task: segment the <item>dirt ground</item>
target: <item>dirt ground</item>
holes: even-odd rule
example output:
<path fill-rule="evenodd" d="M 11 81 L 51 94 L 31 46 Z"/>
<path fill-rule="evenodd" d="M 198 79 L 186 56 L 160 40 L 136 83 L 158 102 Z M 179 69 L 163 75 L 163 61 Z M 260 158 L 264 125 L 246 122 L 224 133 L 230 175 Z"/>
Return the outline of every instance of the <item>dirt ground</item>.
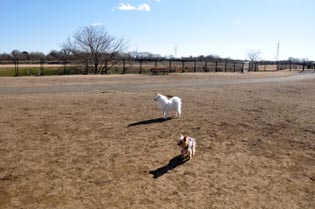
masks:
<path fill-rule="evenodd" d="M 236 208 L 257 209 L 255 208 L 286 209 L 315 208 L 315 78 L 303 79 L 291 79 L 299 73 L 286 71 L 270 73 L 250 73 L 242 75 L 238 73 L 226 73 L 174 74 L 158 76 L 142 75 L 82 76 L 0 78 L 0 208 L 8 209 L 15 208 L 31 209 L 38 208 L 78 209 L 97 208 L 171 209 L 180 208 L 187 209 Z M 162 120 L 162 114 L 153 100 L 156 92 L 180 96 L 183 101 L 182 117 Z M 197 140 L 196 156 L 190 161 L 183 163 L 177 158 L 181 151 L 177 145 L 180 133 L 188 134 Z"/>

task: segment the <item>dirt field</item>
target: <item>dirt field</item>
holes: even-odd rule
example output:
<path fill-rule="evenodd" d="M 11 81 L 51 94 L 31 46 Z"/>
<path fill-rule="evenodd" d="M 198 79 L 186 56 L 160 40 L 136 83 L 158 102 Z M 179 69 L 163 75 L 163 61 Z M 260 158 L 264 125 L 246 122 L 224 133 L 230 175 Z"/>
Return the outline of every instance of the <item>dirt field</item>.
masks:
<path fill-rule="evenodd" d="M 288 71 L 284 72 L 240 74 L 236 73 L 180 74 L 172 74 L 163 76 L 135 75 L 46 77 L 0 78 L 0 208 L 8 209 L 15 208 L 31 209 L 38 208 L 78 209 L 97 208 L 171 209 L 180 208 L 186 209 L 231 208 L 254 209 L 258 208 L 285 209 L 315 208 L 315 73 L 300 74 Z M 162 114 L 152 99 L 157 92 L 180 96 L 183 101 L 182 118 L 161 119 Z M 196 156 L 190 161 L 181 164 L 177 157 L 181 152 L 177 144 L 180 133 L 188 134 L 197 140 Z"/>

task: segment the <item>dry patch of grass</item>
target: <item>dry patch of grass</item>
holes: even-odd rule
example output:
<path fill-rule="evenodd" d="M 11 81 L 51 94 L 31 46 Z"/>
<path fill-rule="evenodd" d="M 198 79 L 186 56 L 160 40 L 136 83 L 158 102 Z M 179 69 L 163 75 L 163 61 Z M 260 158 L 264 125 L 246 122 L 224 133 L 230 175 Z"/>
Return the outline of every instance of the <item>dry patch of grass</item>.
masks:
<path fill-rule="evenodd" d="M 315 84 L 313 80 L 307 81 L 195 87 L 162 88 L 163 84 L 191 81 L 191 74 L 166 76 L 92 76 L 88 77 L 80 76 L 40 78 L 23 78 L 17 83 L 11 80 L 5 79 L 6 84 L 16 87 L 30 84 L 39 85 L 58 85 L 65 82 L 72 82 L 86 84 L 95 82 L 125 85 L 125 89 L 112 91 L 65 93 L 26 94 L 22 95 L 1 95 L 0 112 L 0 124 L 2 131 L 0 138 L 0 208 L 248 208 L 313 208 L 315 204 L 315 170 L 315 120 L 313 116 L 315 111 Z M 153 100 L 156 91 L 167 94 L 180 96 L 183 100 L 183 113 L 181 119 L 159 120 L 162 115 Z M 197 153 L 193 160 L 182 164 L 173 164 L 180 151 L 176 144 L 181 131 L 197 139 Z M 161 88 L 132 89 L 133 82 L 144 84 L 155 82 L 161 83 Z M 206 78 L 206 74 L 199 74 L 192 78 L 204 83 Z M 231 79 L 234 75 L 221 75 L 213 80 Z M 155 178 L 150 172 L 161 171 Z"/>

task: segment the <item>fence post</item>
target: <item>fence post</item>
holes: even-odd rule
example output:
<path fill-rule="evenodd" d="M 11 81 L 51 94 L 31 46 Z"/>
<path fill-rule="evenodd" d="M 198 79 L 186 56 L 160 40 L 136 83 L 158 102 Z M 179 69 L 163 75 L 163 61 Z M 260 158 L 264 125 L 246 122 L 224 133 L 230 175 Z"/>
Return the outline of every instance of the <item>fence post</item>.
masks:
<path fill-rule="evenodd" d="M 196 60 L 194 60 L 194 72 L 196 72 Z"/>
<path fill-rule="evenodd" d="M 155 58 L 155 67 L 157 67 L 157 60 Z"/>
<path fill-rule="evenodd" d="M 126 65 L 125 61 L 127 60 L 123 59 L 123 70 L 122 74 L 125 74 L 126 72 L 126 66 L 124 65 Z"/>
<path fill-rule="evenodd" d="M 169 60 L 169 72 L 171 72 L 172 64 L 171 62 L 173 61 Z"/>
<path fill-rule="evenodd" d="M 205 61 L 205 72 L 208 72 L 207 67 L 207 61 Z"/>
<path fill-rule="evenodd" d="M 64 69 L 64 75 L 66 73 L 67 67 L 67 63 L 65 55 L 63 59 L 63 64 L 64 68 L 63 71 Z"/>
<path fill-rule="evenodd" d="M 182 60 L 182 73 L 184 73 L 185 72 L 184 67 L 184 60 Z"/>
<path fill-rule="evenodd" d="M 233 72 L 236 72 L 236 63 L 234 61 L 234 65 Z"/>
<path fill-rule="evenodd" d="M 44 63 L 44 59 L 42 58 L 40 58 L 40 63 L 39 76 L 42 76 L 44 72 L 44 65 L 43 67 Z"/>
<path fill-rule="evenodd" d="M 15 76 L 19 76 L 19 70 L 18 63 L 18 59 L 16 58 L 14 58 L 15 74 Z"/>
<path fill-rule="evenodd" d="M 217 69 L 218 62 L 216 60 L 215 65 L 215 72 L 217 72 L 218 68 Z"/>
<path fill-rule="evenodd" d="M 88 59 L 85 59 L 85 74 L 88 74 L 88 67 L 89 63 L 88 65 Z M 96 73 L 96 72 L 95 71 L 95 73 Z"/>
<path fill-rule="evenodd" d="M 303 67 L 302 71 L 303 73 L 305 69 L 305 65 L 306 63 L 304 59 L 303 63 Z"/>
<path fill-rule="evenodd" d="M 242 62 L 242 66 L 241 73 L 245 72 L 244 71 L 244 62 Z"/>
<path fill-rule="evenodd" d="M 227 72 L 227 61 L 225 59 L 225 72 Z"/>
<path fill-rule="evenodd" d="M 142 59 L 139 60 L 140 64 L 140 67 L 139 74 L 142 74 Z"/>

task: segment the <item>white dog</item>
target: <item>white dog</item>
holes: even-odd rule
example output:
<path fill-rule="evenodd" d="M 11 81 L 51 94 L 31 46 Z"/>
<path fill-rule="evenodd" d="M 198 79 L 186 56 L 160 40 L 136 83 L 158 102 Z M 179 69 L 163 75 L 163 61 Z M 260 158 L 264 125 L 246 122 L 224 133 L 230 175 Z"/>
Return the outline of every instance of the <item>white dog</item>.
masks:
<path fill-rule="evenodd" d="M 169 99 L 165 96 L 159 93 L 158 93 L 156 97 L 154 99 L 157 103 L 159 107 L 163 112 L 163 115 L 164 119 L 167 119 L 168 115 L 168 112 L 171 110 L 176 110 L 176 116 L 179 117 L 181 116 L 181 109 L 182 103 L 181 98 L 180 98 L 176 96 L 172 97 Z"/>

